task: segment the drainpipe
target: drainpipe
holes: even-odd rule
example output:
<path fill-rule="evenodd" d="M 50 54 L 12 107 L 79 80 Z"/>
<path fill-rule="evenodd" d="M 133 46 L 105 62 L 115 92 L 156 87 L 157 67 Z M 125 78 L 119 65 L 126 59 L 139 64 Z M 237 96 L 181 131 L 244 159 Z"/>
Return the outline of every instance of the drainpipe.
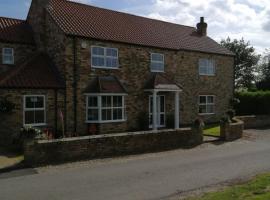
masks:
<path fill-rule="evenodd" d="M 74 133 L 77 133 L 77 65 L 76 67 L 77 60 L 77 56 L 76 41 L 76 37 L 73 37 L 73 105 L 74 121 Z"/>
<path fill-rule="evenodd" d="M 54 101 L 55 106 L 55 110 L 53 111 L 55 111 L 54 115 L 55 113 L 55 117 L 54 126 L 55 126 L 54 130 L 55 134 L 57 132 L 58 122 L 58 102 L 57 104 L 58 100 L 58 92 L 56 88 L 54 91 L 54 95 L 55 103 Z"/>

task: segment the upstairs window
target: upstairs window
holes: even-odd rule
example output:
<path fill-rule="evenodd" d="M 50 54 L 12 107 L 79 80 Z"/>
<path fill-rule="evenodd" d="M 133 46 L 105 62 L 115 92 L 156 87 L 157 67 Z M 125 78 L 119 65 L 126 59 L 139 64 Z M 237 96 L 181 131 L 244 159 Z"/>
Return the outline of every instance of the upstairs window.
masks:
<path fill-rule="evenodd" d="M 13 48 L 3 48 L 2 51 L 2 63 L 5 64 L 14 64 L 14 52 Z"/>
<path fill-rule="evenodd" d="M 203 95 L 199 96 L 199 114 L 214 114 L 215 99 L 213 95 Z"/>
<path fill-rule="evenodd" d="M 215 61 L 211 59 L 200 59 L 199 62 L 199 74 L 202 75 L 211 76 L 215 75 Z"/>
<path fill-rule="evenodd" d="M 119 64 L 118 59 L 118 49 L 114 48 L 96 47 L 92 47 L 91 53 L 91 57 L 92 67 L 97 68 L 116 69 L 117 69 Z"/>
<path fill-rule="evenodd" d="M 156 53 L 152 53 L 151 56 L 151 72 L 164 72 L 164 55 L 162 54 Z"/>
<path fill-rule="evenodd" d="M 29 125 L 34 126 L 40 126 L 45 125 L 45 96 L 41 95 L 26 95 L 28 96 L 24 96 L 24 125 L 29 126 Z"/>

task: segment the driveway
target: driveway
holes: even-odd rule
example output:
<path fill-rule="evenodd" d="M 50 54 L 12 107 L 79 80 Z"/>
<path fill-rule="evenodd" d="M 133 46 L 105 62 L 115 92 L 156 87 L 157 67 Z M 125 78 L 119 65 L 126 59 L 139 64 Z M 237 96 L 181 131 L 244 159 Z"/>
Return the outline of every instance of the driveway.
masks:
<path fill-rule="evenodd" d="M 44 200 L 60 200 L 58 199 L 72 200 L 143 200 L 178 199 L 185 192 L 200 189 L 211 186 L 215 186 L 224 183 L 247 178 L 261 172 L 270 171 L 270 130 L 248 130 L 243 139 L 228 143 L 204 144 L 196 148 L 188 150 L 180 150 L 114 159 L 99 160 L 70 164 L 54 167 L 48 167 L 36 169 L 36 173 L 31 173 L 14 177 L 13 174 L 4 174 L 0 175 L 0 196 L 1 200 L 29 200 L 33 199 Z"/>

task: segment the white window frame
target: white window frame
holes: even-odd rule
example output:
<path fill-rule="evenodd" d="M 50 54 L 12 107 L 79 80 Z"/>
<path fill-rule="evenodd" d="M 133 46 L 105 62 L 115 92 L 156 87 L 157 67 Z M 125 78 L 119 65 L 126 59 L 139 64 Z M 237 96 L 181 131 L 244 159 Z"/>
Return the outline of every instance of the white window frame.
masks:
<path fill-rule="evenodd" d="M 214 59 L 201 58 L 200 60 L 199 58 L 199 64 L 198 62 L 199 68 L 199 75 L 204 76 L 215 76 L 216 74 L 216 63 Z M 206 60 L 208 64 L 207 66 L 206 67 L 206 71 L 208 71 L 206 73 L 202 72 L 201 73 L 201 68 L 204 67 L 206 66 L 203 66 L 200 65 L 201 61 L 202 60 Z M 213 73 L 210 73 L 210 69 L 209 71 L 210 66 L 209 64 L 212 63 L 213 65 Z"/>
<path fill-rule="evenodd" d="M 216 96 L 214 95 L 199 95 L 198 100 L 198 106 L 199 104 L 198 111 L 199 115 L 211 115 L 215 114 L 215 109 Z M 200 106 L 207 106 L 205 107 L 209 106 L 213 106 L 213 110 L 214 112 L 210 113 L 212 112 L 200 113 Z M 201 97 L 206 97 L 206 103 L 201 103 L 200 100 Z M 208 97 L 213 97 L 213 103 L 209 103 L 207 102 L 208 100 L 207 96 Z"/>
<path fill-rule="evenodd" d="M 127 96 L 127 94 L 121 94 L 123 93 L 116 94 L 118 93 L 112 94 L 108 93 L 105 93 L 101 94 L 85 94 L 86 96 L 86 123 L 110 123 L 121 122 L 125 122 L 127 119 L 126 113 L 125 96 Z M 111 109 L 112 111 L 115 109 L 122 109 L 122 113 L 123 119 L 115 120 L 113 120 L 113 116 L 113 112 L 111 112 L 111 118 L 112 120 L 102 120 L 102 110 L 104 110 L 105 109 Z M 98 109 L 98 120 L 88 120 L 88 109 Z M 112 106 L 110 107 L 102 107 L 102 97 L 105 96 L 110 96 L 111 98 Z M 120 107 L 113 107 L 113 97 L 116 96 L 121 96 L 122 98 L 122 106 Z M 91 97 L 97 97 L 98 104 L 97 107 L 89 107 L 89 103 L 88 98 Z"/>
<path fill-rule="evenodd" d="M 164 72 L 165 70 L 165 55 L 161 53 L 151 53 L 151 59 L 150 68 L 151 72 Z M 158 70 L 152 69 L 152 63 L 156 63 L 161 64 L 159 63 L 163 64 L 163 70 Z M 153 60 L 153 55 L 161 55 L 163 59 L 163 61 L 157 61 Z"/>
<path fill-rule="evenodd" d="M 91 64 L 92 68 L 103 69 L 119 69 L 119 53 L 118 48 L 109 47 L 95 46 L 91 46 Z M 117 58 L 117 67 L 107 67 L 106 64 L 106 58 L 115 58 L 113 59 Z M 95 57 L 104 58 L 104 66 L 95 66 L 93 63 L 93 56 Z M 93 53 L 93 49 L 96 48 L 100 48 L 104 49 L 104 54 L 103 56 L 99 55 L 94 55 Z M 117 51 L 117 55 L 116 57 L 112 56 L 108 56 L 106 55 L 107 53 L 107 49 L 113 49 Z"/>
<path fill-rule="evenodd" d="M 6 48 L 2 48 L 2 64 L 11 65 L 15 64 L 14 63 L 14 49 L 12 48 L 4 47 Z M 6 56 L 11 56 L 12 58 L 12 62 L 7 62 L 5 59 L 5 57 L 8 57 Z M 9 54 L 5 54 L 5 50 L 7 49 L 12 50 L 12 54 L 11 55 Z"/>
<path fill-rule="evenodd" d="M 46 124 L 46 96 L 44 95 L 24 95 L 23 98 L 23 125 L 26 126 L 35 126 L 33 127 L 41 126 L 45 126 Z M 28 111 L 44 111 L 44 123 L 40 123 L 28 124 L 25 123 L 25 112 Z M 42 108 L 26 108 L 26 98 L 28 98 L 29 97 L 42 97 L 44 102 L 44 107 Z"/>
<path fill-rule="evenodd" d="M 166 100 L 165 95 L 157 95 L 157 100 L 159 97 L 159 101 L 157 101 L 157 106 L 158 106 L 157 109 L 157 117 L 159 117 L 159 119 L 156 121 L 158 122 L 157 126 L 158 128 L 162 128 L 166 127 Z M 149 108 L 148 109 L 149 115 L 148 113 L 149 119 L 149 128 L 153 128 L 153 124 L 150 123 L 151 119 L 152 117 L 153 119 L 153 109 L 151 113 L 151 108 L 152 110 L 151 102 L 152 104 L 151 99 L 153 100 L 153 95 L 149 95 L 148 102 L 149 100 L 148 104 Z M 161 97 L 165 98 L 164 99 L 164 110 L 162 113 L 160 110 L 160 105 L 161 105 L 160 100 Z M 161 125 L 160 123 L 160 116 L 163 115 L 164 115 L 164 125 Z"/>

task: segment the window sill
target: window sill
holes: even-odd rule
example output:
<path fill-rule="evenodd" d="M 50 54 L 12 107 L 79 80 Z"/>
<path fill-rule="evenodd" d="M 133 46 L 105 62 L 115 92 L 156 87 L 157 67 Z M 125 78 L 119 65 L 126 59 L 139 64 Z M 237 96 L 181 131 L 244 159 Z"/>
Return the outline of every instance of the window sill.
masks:
<path fill-rule="evenodd" d="M 86 121 L 85 123 L 89 124 L 94 123 L 101 124 L 116 123 L 126 122 L 128 120 L 124 119 L 126 120 L 117 120 L 103 121 Z"/>
<path fill-rule="evenodd" d="M 215 115 L 215 113 L 199 113 L 200 116 L 206 116 L 211 115 Z"/>
<path fill-rule="evenodd" d="M 164 73 L 164 71 L 155 70 L 151 70 L 151 72 L 156 73 Z"/>
<path fill-rule="evenodd" d="M 118 70 L 119 68 L 120 67 L 115 68 L 111 67 L 112 68 L 108 67 L 104 67 L 92 66 L 92 69 L 99 69 L 112 70 Z"/>
<path fill-rule="evenodd" d="M 43 124 L 24 124 L 25 127 L 38 127 L 47 126 L 47 124 L 45 123 L 41 123 Z"/>
<path fill-rule="evenodd" d="M 206 76 L 213 77 L 217 75 L 215 74 L 198 74 L 201 76 Z"/>

